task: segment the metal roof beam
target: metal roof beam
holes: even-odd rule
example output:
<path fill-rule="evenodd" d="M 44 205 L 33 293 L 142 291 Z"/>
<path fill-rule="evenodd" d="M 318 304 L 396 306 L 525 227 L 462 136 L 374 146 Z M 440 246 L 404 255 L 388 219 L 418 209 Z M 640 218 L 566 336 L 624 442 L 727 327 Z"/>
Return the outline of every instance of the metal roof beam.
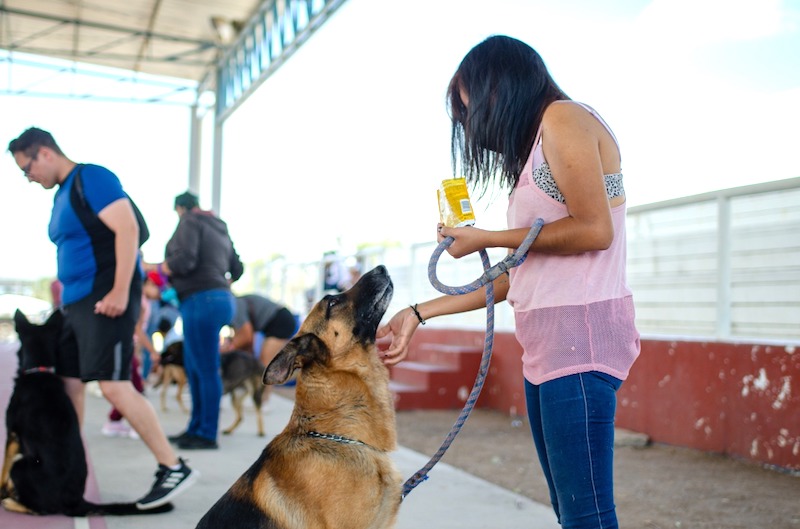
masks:
<path fill-rule="evenodd" d="M 266 0 L 260 7 L 258 11 L 247 23 L 232 46 L 227 50 L 217 66 L 216 118 L 221 123 L 239 106 L 271 75 L 343 4 L 346 0 Z"/>
<path fill-rule="evenodd" d="M 220 48 L 220 45 L 212 40 L 205 40 L 188 38 L 149 31 L 144 31 L 132 28 L 88 21 L 74 18 L 69 18 L 56 16 L 45 13 L 15 9 L 0 5 L 0 13 L 6 13 L 10 15 L 26 16 L 38 19 L 46 20 L 61 24 L 69 24 L 114 32 L 125 33 L 137 36 L 143 36 L 153 39 L 158 39 L 173 42 L 192 44 L 198 45 L 205 49 L 212 48 Z"/>

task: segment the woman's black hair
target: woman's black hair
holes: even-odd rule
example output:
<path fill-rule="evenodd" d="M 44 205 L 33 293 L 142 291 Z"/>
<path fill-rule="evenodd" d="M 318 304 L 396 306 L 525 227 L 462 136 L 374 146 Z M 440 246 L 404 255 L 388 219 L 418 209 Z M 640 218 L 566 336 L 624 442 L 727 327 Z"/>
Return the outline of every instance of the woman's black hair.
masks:
<path fill-rule="evenodd" d="M 527 159 L 546 107 L 554 101 L 569 99 L 551 77 L 540 55 L 530 46 L 516 39 L 505 36 L 491 36 L 476 46 L 465 56 L 451 80 L 448 90 L 448 109 L 452 120 L 451 143 L 452 170 L 455 176 L 459 168 L 472 187 L 484 194 L 498 177 L 501 187 L 508 187 L 510 193 L 514 189 Z M 468 105 L 464 104 L 461 97 L 462 89 L 468 97 Z"/>

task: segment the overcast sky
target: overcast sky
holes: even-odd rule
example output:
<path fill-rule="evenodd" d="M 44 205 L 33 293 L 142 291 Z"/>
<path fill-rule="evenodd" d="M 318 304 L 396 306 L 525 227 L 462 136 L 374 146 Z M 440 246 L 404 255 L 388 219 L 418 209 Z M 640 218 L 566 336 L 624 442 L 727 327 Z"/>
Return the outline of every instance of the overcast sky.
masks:
<path fill-rule="evenodd" d="M 438 215 L 434 193 L 441 179 L 450 177 L 449 124 L 443 97 L 450 77 L 470 48 L 491 34 L 505 34 L 524 40 L 540 52 L 557 82 L 572 98 L 594 106 L 613 128 L 621 144 L 625 185 L 630 206 L 724 188 L 800 176 L 800 5 L 797 1 L 761 0 L 564 0 L 556 3 L 539 0 L 406 0 L 350 0 L 225 123 L 221 212 L 245 261 L 282 254 L 293 260 L 317 260 L 326 249 L 349 253 L 362 243 L 392 241 L 407 244 L 432 240 Z M 0 96 L 0 138 L 3 146 L 31 124 L 50 130 L 71 159 L 102 164 L 117 173 L 148 219 L 153 237 L 144 247 L 147 260 L 159 260 L 178 219 L 172 210 L 173 197 L 187 188 L 190 111 L 183 108 Z M 55 251 L 46 234 L 53 193 L 26 183 L 7 151 L 0 159 L 0 222 L 4 228 L 0 277 L 36 278 L 55 274 Z M 504 197 L 498 197 L 492 209 L 476 208 L 479 227 L 503 229 Z M 202 206 L 210 207 L 211 138 L 208 129 L 204 138 Z"/>

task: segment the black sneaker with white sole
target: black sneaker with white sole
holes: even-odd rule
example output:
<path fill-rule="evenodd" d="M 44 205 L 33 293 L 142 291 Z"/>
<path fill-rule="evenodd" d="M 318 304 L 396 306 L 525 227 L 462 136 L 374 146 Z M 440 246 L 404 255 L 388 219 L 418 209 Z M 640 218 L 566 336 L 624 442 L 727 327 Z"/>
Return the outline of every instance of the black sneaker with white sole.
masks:
<path fill-rule="evenodd" d="M 137 508 L 144 510 L 152 509 L 164 505 L 182 493 L 194 484 L 199 476 L 198 471 L 190 469 L 185 463 L 184 459 L 179 459 L 180 465 L 179 469 L 173 470 L 166 466 L 160 464 L 155 476 L 157 476 L 150 492 L 136 502 Z"/>

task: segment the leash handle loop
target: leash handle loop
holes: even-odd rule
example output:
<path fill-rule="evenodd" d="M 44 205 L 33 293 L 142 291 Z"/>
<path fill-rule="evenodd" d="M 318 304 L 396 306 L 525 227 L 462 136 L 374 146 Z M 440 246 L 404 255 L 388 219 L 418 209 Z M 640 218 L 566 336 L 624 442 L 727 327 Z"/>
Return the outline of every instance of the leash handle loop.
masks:
<path fill-rule="evenodd" d="M 428 473 L 443 456 L 468 418 L 480 394 L 488 372 L 491 359 L 494 334 L 494 288 L 493 281 L 511 268 L 518 266 L 525 260 L 529 249 L 538 235 L 544 223 L 543 219 L 538 218 L 517 250 L 492 267 L 485 249 L 479 251 L 485 273 L 471 283 L 460 287 L 453 287 L 442 284 L 436 276 L 436 265 L 441 255 L 455 240 L 451 237 L 446 237 L 434 250 L 429 262 L 428 273 L 431 284 L 440 292 L 450 295 L 467 294 L 485 286 L 487 317 L 484 351 L 474 385 L 459 416 L 438 450 L 425 466 L 408 479 L 402 486 L 401 501 L 418 485 L 428 479 Z"/>

